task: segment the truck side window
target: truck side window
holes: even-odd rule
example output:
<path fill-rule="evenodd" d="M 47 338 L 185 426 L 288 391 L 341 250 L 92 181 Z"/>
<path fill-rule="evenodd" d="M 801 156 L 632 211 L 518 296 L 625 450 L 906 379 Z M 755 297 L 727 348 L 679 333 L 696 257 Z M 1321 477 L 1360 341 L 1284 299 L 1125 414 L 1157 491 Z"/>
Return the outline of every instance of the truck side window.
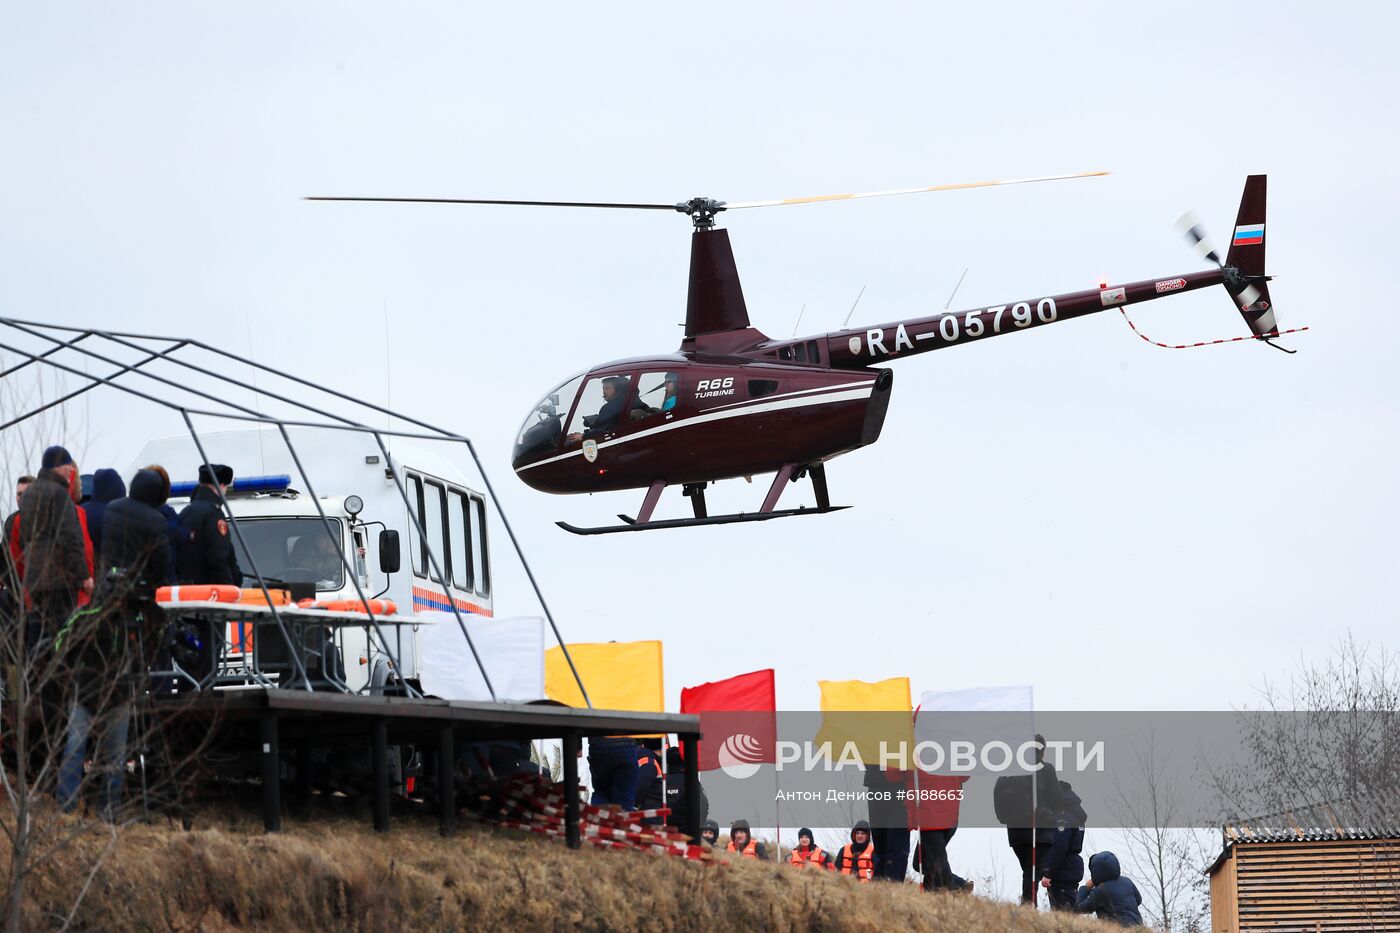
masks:
<path fill-rule="evenodd" d="M 420 477 L 410 474 L 408 478 L 407 488 L 416 523 L 411 520 L 409 529 L 410 551 L 413 571 L 416 576 L 424 577 L 427 575 L 425 570 L 426 562 L 418 529 L 418 525 L 426 526 L 423 485 Z"/>
<path fill-rule="evenodd" d="M 470 548 L 472 556 L 473 576 L 476 592 L 483 597 L 489 596 L 491 589 L 488 539 L 486 530 L 487 516 L 485 503 L 483 499 L 473 496 L 470 505 L 470 527 L 471 531 Z"/>
<path fill-rule="evenodd" d="M 446 494 L 443 486 L 435 482 L 429 481 L 424 484 L 425 490 L 425 515 L 424 527 L 428 546 L 424 550 L 424 561 L 427 566 L 429 577 L 435 582 L 442 582 L 442 574 L 451 575 L 451 564 L 444 520 L 446 507 Z M 431 547 L 431 559 L 428 555 Z"/>
<path fill-rule="evenodd" d="M 471 545 L 468 535 L 468 500 L 462 492 L 451 488 L 448 493 L 449 502 L 447 511 L 449 543 L 449 549 L 451 556 L 451 574 L 453 586 L 460 589 L 470 591 L 472 587 L 472 562 L 469 557 Z"/>

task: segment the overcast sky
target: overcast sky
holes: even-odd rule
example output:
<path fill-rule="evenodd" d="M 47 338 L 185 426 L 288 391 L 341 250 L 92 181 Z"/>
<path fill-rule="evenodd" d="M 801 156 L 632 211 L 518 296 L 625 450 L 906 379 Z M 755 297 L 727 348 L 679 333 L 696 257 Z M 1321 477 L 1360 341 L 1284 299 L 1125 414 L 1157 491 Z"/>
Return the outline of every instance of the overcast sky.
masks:
<path fill-rule="evenodd" d="M 1396 250 L 1394 13 L 1377 5 L 1224 4 L 1134 15 L 1125 4 L 992 6 L 904 5 L 540 5 L 472 10 L 461 4 L 91 4 L 8 4 L 0 15 L 0 302 L 5 315 L 206 338 L 373 400 L 399 408 L 474 437 L 569 640 L 664 639 L 670 708 L 684 685 L 773 665 L 783 707 L 814 708 L 817 679 L 911 677 L 915 691 L 1030 682 L 1040 708 L 1225 708 L 1251 701 L 1251 685 L 1325 651 L 1347 627 L 1373 643 L 1393 632 L 1397 319 L 1385 281 Z M 1111 313 L 899 362 L 882 440 L 827 466 L 833 501 L 854 508 L 823 518 L 587 539 L 565 535 L 552 521 L 600 524 L 639 507 L 642 491 L 562 498 L 534 492 L 510 475 L 514 431 L 537 397 L 577 369 L 614 358 L 674 350 L 684 315 L 689 224 L 671 214 L 301 202 L 306 194 L 672 201 L 700 194 L 745 201 L 1106 168 L 1109 178 L 726 214 L 754 326 L 773 336 L 821 332 L 837 329 L 864 285 L 853 326 L 937 310 L 966 266 L 959 308 L 1204 269 L 1171 226 L 1188 207 L 1225 243 L 1247 173 L 1269 174 L 1269 266 L 1281 326 L 1311 325 L 1291 357 L 1253 342 L 1177 352 L 1148 346 Z M 146 439 L 179 431 L 171 417 L 110 394 L 85 406 L 91 433 L 83 468 L 125 464 Z M 1170 343 L 1246 333 L 1223 289 L 1164 299 L 1133 312 L 1140 329 Z M 497 534 L 498 615 L 538 611 Z M 711 512 L 757 508 L 763 479 L 711 489 Z M 689 505 L 671 490 L 660 513 L 680 517 Z M 812 500 L 807 484 L 789 488 L 784 505 Z"/>

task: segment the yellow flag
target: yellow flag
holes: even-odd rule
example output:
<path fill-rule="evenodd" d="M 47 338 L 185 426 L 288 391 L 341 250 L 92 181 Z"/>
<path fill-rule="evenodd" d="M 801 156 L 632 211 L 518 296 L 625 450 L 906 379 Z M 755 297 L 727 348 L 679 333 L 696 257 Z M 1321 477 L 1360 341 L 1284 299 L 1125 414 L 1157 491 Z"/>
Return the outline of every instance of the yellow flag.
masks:
<path fill-rule="evenodd" d="M 664 712 L 662 641 L 620 642 L 569 644 L 569 651 L 594 708 L 643 712 Z M 583 707 L 587 705 L 561 648 L 557 646 L 547 650 L 545 657 L 545 692 L 549 698 L 572 707 Z"/>
<path fill-rule="evenodd" d="M 914 745 L 910 683 L 906 676 L 873 683 L 861 681 L 819 681 L 823 719 L 817 738 L 817 744 L 831 743 L 833 757 L 839 761 L 851 748 L 866 765 L 898 767 L 894 759 L 881 760 L 883 742 L 885 755 L 910 754 Z"/>

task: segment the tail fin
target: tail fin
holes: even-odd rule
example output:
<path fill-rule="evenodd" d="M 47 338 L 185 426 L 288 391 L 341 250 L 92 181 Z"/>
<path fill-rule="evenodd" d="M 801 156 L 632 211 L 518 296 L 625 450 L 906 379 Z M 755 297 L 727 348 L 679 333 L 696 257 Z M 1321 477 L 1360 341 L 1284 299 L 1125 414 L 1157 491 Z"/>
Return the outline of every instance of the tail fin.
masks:
<path fill-rule="evenodd" d="M 1235 298 L 1244 320 L 1256 336 L 1276 333 L 1278 329 L 1265 279 L 1266 212 L 1267 175 L 1252 175 L 1247 178 L 1225 263 L 1227 268 L 1238 271 L 1234 282 L 1227 281 L 1227 288 Z"/>

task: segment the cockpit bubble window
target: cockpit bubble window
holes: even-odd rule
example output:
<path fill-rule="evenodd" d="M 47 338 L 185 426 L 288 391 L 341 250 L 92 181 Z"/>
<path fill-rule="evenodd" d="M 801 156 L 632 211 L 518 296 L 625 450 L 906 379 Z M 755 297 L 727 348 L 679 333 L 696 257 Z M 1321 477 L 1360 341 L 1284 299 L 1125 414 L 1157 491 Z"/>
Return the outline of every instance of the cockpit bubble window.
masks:
<path fill-rule="evenodd" d="M 514 460 L 545 453 L 556 448 L 563 433 L 563 422 L 566 417 L 585 374 L 579 373 L 563 383 L 540 400 L 522 424 L 514 451 Z"/>
<path fill-rule="evenodd" d="M 629 407 L 628 418 L 630 422 L 643 421 L 674 410 L 678 400 L 680 380 L 679 373 L 672 371 L 642 373 L 638 381 L 638 394 Z"/>
<path fill-rule="evenodd" d="M 569 425 L 566 444 L 576 444 L 585 439 L 600 438 L 617 430 L 623 422 L 631 391 L 631 377 L 626 374 L 590 379 L 585 385 Z"/>

